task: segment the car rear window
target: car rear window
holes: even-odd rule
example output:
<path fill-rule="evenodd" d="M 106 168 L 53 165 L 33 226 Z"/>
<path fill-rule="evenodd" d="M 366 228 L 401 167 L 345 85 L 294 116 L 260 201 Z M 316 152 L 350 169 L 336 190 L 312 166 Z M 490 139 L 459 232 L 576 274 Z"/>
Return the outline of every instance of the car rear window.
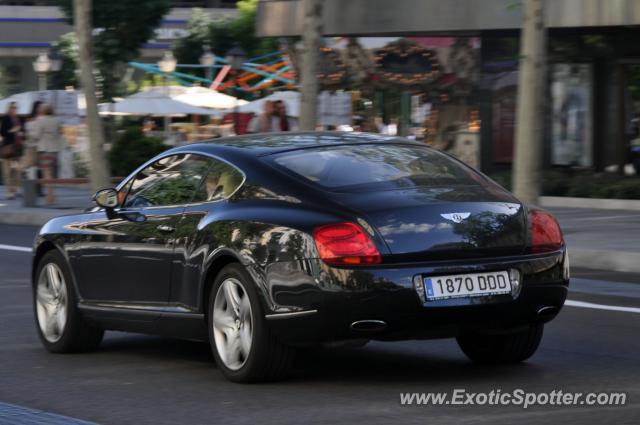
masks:
<path fill-rule="evenodd" d="M 485 181 L 478 173 L 437 151 L 426 147 L 406 145 L 378 144 L 365 145 L 360 144 L 299 150 L 278 154 L 274 158 L 277 164 L 309 181 L 331 190 L 342 190 L 353 188 L 396 189 L 416 187 L 433 187 L 457 185 L 477 185 Z"/>

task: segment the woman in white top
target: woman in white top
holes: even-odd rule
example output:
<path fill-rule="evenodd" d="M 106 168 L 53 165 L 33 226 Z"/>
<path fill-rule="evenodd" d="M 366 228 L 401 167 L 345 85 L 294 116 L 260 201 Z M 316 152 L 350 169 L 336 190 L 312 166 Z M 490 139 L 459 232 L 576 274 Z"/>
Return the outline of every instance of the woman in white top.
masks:
<path fill-rule="evenodd" d="M 50 105 L 42 104 L 37 118 L 30 127 L 31 133 L 36 144 L 38 155 L 38 167 L 42 170 L 44 179 L 49 180 L 53 179 L 56 174 L 59 153 L 63 150 L 65 145 L 61 130 L 61 124 L 58 118 L 54 116 Z M 55 201 L 55 196 L 52 184 L 47 182 L 47 204 L 52 205 Z"/>

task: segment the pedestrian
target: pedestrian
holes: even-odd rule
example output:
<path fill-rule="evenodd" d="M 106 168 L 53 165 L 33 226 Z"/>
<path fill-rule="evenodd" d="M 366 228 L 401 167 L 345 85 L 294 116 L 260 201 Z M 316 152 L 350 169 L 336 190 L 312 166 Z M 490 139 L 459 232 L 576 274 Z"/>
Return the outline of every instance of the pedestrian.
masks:
<path fill-rule="evenodd" d="M 22 170 L 25 170 L 28 179 L 41 179 L 43 175 L 42 172 L 38 167 L 37 158 L 37 140 L 34 133 L 34 125 L 38 117 L 42 115 L 42 101 L 35 101 L 33 105 L 31 113 L 25 121 L 25 145 L 22 163 Z M 36 190 L 39 196 L 43 196 L 42 188 L 39 182 Z M 32 167 L 36 170 L 36 175 L 30 175 L 30 171 Z"/>
<path fill-rule="evenodd" d="M 51 181 L 57 176 L 58 158 L 59 154 L 64 148 L 64 141 L 61 130 L 61 124 L 57 117 L 54 116 L 53 110 L 50 105 L 42 104 L 40 107 L 41 111 L 33 124 L 33 136 L 35 140 L 37 148 L 37 156 L 38 168 L 42 170 L 44 178 L 47 182 L 45 185 L 47 189 L 47 204 L 51 205 L 55 203 L 55 195 L 53 185 Z"/>
<path fill-rule="evenodd" d="M 264 109 L 262 113 L 252 118 L 249 124 L 248 128 L 248 132 L 253 133 L 262 133 L 269 132 L 278 131 L 275 126 L 277 119 L 275 115 L 275 106 L 273 101 L 268 100 L 264 102 Z"/>
<path fill-rule="evenodd" d="M 8 107 L 8 111 L 0 122 L 0 158 L 2 161 L 3 179 L 7 192 L 7 199 L 14 199 L 20 195 L 18 189 L 21 184 L 21 176 L 22 172 L 21 165 L 21 159 L 23 152 L 24 124 L 22 119 L 18 115 L 16 102 L 11 102 Z"/>
<path fill-rule="evenodd" d="M 284 131 L 282 132 L 291 131 L 297 131 L 298 127 L 296 119 L 288 116 L 285 102 L 281 100 L 275 101 L 275 114 L 277 118 L 277 131 Z"/>

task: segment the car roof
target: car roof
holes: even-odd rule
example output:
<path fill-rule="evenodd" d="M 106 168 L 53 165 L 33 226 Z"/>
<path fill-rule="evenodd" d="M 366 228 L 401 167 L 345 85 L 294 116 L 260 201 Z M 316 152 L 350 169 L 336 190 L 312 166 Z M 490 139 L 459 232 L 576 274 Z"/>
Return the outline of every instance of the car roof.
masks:
<path fill-rule="evenodd" d="M 281 152 L 306 148 L 320 147 L 336 145 L 355 144 L 388 143 L 393 142 L 398 143 L 417 144 L 407 139 L 370 133 L 344 132 L 300 132 L 264 133 L 214 139 L 184 146 L 175 151 L 185 150 L 205 152 L 215 154 L 227 152 L 232 153 L 239 153 L 252 156 L 263 156 Z"/>

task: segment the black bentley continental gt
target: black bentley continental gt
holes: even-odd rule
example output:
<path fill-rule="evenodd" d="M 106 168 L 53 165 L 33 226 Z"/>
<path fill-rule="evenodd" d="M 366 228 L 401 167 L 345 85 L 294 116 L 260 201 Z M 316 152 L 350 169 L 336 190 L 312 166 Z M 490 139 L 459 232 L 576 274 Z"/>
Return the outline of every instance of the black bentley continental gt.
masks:
<path fill-rule="evenodd" d="M 552 214 L 523 204 L 490 179 L 444 153 L 404 139 L 353 133 L 288 133 L 229 138 L 175 148 L 153 158 L 112 189 L 100 190 L 94 197 L 97 206 L 83 213 L 55 218 L 42 227 L 34 243 L 33 276 L 34 309 L 39 336 L 48 351 L 59 353 L 97 349 L 106 330 L 160 334 L 209 342 L 219 368 L 229 380 L 245 382 L 274 379 L 285 375 L 296 348 L 358 341 L 422 339 L 454 337 L 470 360 L 488 363 L 518 362 L 529 358 L 538 348 L 545 324 L 556 316 L 566 299 L 569 280 L 569 264 L 561 230 Z"/>

